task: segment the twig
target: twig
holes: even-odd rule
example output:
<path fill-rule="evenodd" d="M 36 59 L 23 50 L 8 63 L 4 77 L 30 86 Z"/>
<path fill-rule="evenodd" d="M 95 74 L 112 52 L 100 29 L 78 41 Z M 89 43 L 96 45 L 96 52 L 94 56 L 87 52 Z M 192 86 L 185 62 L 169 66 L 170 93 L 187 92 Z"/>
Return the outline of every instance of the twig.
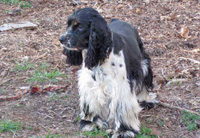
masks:
<path fill-rule="evenodd" d="M 33 60 L 37 60 L 41 58 L 46 56 L 48 53 L 45 53 L 39 56 L 34 56 L 35 59 Z"/>
<path fill-rule="evenodd" d="M 200 62 L 196 60 L 188 58 L 182 57 L 180 57 L 181 59 L 190 60 L 190 61 L 195 63 L 200 64 Z"/>
<path fill-rule="evenodd" d="M 166 86 L 170 85 L 171 84 L 181 82 L 181 83 L 185 81 L 187 81 L 187 79 L 173 79 L 167 83 Z"/>
<path fill-rule="evenodd" d="M 190 113 L 195 114 L 199 116 L 200 116 L 200 113 L 190 110 L 176 106 L 175 106 L 165 103 L 159 101 L 158 104 L 159 105 L 163 107 L 166 107 L 172 109 L 177 109 L 181 111 L 185 111 Z"/>
<path fill-rule="evenodd" d="M 5 80 L 1 82 L 0 81 L 0 86 L 7 82 L 11 80 L 12 79 L 9 79 Z"/>

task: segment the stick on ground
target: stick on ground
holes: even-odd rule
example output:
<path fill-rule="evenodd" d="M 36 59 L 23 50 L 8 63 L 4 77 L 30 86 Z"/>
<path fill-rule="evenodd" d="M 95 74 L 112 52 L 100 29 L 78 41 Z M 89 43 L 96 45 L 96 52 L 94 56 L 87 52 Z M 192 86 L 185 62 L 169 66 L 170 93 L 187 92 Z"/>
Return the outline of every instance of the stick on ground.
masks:
<path fill-rule="evenodd" d="M 185 111 L 190 113 L 195 114 L 199 116 L 200 116 L 200 113 L 190 110 L 176 106 L 165 103 L 159 101 L 158 104 L 159 105 L 163 107 L 166 107 L 172 109 L 177 109 L 181 111 Z"/>

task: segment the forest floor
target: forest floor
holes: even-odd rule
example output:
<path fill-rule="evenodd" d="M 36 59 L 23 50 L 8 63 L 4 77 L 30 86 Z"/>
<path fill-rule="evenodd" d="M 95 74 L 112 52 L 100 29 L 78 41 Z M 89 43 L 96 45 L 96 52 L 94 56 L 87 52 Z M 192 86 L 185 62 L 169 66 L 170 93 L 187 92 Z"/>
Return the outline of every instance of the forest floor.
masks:
<path fill-rule="evenodd" d="M 58 0 L 29 0 L 32 8 L 22 8 L 18 14 L 8 12 L 18 9 L 18 6 L 4 3 L 0 1 L 0 25 L 8 23 L 17 23 L 23 21 L 31 21 L 39 26 L 35 29 L 19 29 L 0 32 L 0 96 L 11 96 L 21 91 L 21 87 L 27 87 L 35 85 L 63 85 L 68 84 L 68 88 L 65 93 L 58 94 L 53 92 L 39 95 L 27 95 L 18 100 L 0 101 L 0 137 L 3 138 L 40 138 L 44 137 L 48 138 L 52 138 L 61 136 L 66 137 L 82 137 L 77 135 L 78 131 L 79 109 L 79 101 L 76 70 L 81 67 L 68 66 L 65 62 L 66 57 L 62 53 L 58 37 L 65 31 L 67 18 L 75 9 L 86 7 L 92 7 L 98 10 L 101 15 L 108 21 L 113 18 L 117 18 L 130 23 L 138 29 L 146 50 L 152 60 L 152 66 L 154 74 L 154 91 L 158 96 L 158 100 L 172 105 L 177 106 L 194 111 L 200 112 L 200 3 L 196 0 L 126 0 L 122 1 L 108 0 L 95 0 L 91 1 L 87 0 L 72 1 Z M 158 106 L 148 111 L 142 111 L 140 114 L 141 125 L 148 130 L 143 138 L 150 138 L 155 136 L 159 138 L 200 138 L 200 118 L 196 116 L 182 112 L 178 110 Z M 6 128 L 2 129 L 3 123 L 8 120 L 21 123 L 20 130 L 10 130 L 13 132 L 6 132 Z M 53 76 L 44 75 L 49 73 L 55 75 Z M 180 32 L 185 29 L 187 32 Z"/>

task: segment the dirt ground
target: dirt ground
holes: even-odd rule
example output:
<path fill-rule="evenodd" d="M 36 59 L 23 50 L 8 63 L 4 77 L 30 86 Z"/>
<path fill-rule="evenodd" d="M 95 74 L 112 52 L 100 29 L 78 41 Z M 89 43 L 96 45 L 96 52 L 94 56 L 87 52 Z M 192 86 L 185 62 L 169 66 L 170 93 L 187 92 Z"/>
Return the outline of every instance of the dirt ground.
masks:
<path fill-rule="evenodd" d="M 37 29 L 23 29 L 0 32 L 0 96 L 5 96 L 13 95 L 20 91 L 21 87 L 33 85 L 33 84 L 44 85 L 49 84 L 49 82 L 43 83 L 35 83 L 37 82 L 28 83 L 27 81 L 34 69 L 21 72 L 13 72 L 12 69 L 16 67 L 16 62 L 20 63 L 26 60 L 31 63 L 39 63 L 44 62 L 50 65 L 49 69 L 57 68 L 66 75 L 61 81 L 50 84 L 61 85 L 70 84 L 66 92 L 58 95 L 65 98 L 53 98 L 53 100 L 48 100 L 52 97 L 52 93 L 37 95 L 28 95 L 18 100 L 0 102 L 0 120 L 7 120 L 20 121 L 23 125 L 23 130 L 18 132 L 15 135 L 11 133 L 1 133 L 0 137 L 5 138 L 11 137 L 20 138 L 25 138 L 37 136 L 43 136 L 49 133 L 61 134 L 74 135 L 78 130 L 77 119 L 79 112 L 79 100 L 77 86 L 76 69 L 80 67 L 69 67 L 65 62 L 66 57 L 63 54 L 58 39 L 61 33 L 65 31 L 67 18 L 75 9 L 86 7 L 92 7 L 98 10 L 104 18 L 108 21 L 113 18 L 117 18 L 130 23 L 138 29 L 144 45 L 152 60 L 152 66 L 154 74 L 154 91 L 158 96 L 158 100 L 170 104 L 195 111 L 200 112 L 200 3 L 196 0 L 122 0 L 118 1 L 110 0 L 95 0 L 91 1 L 87 0 L 74 1 L 64 0 L 29 0 L 33 8 L 21 9 L 21 14 L 13 15 L 9 15 L 6 11 L 16 10 L 17 6 L 6 5 L 0 2 L 0 25 L 7 23 L 14 23 L 22 21 L 30 21 L 38 25 Z M 140 119 L 143 125 L 152 130 L 152 133 L 161 138 L 200 138 L 200 129 L 191 132 L 181 123 L 181 112 L 177 110 L 158 106 L 148 111 L 142 111 L 140 115 Z M 190 32 L 181 35 L 181 29 L 184 28 Z"/>

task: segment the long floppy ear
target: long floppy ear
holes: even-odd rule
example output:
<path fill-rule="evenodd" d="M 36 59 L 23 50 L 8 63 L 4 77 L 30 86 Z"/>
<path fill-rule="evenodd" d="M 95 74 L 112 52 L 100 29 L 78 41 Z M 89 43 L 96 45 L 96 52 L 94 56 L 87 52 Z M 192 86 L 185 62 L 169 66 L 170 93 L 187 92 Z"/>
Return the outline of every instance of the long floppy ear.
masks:
<path fill-rule="evenodd" d="M 66 63 L 72 65 L 81 65 L 82 63 L 83 58 L 82 57 L 82 52 L 80 51 L 76 51 L 68 50 L 65 48 L 64 47 L 63 54 L 67 56 Z"/>
<path fill-rule="evenodd" d="M 88 49 L 85 61 L 85 66 L 90 69 L 91 68 L 97 66 L 98 64 L 102 64 L 106 57 L 107 57 L 111 50 L 111 48 L 110 48 L 112 43 L 111 38 L 111 32 L 107 25 L 106 21 L 98 14 L 97 14 L 93 16 L 91 20 L 90 31 L 89 41 L 88 45 Z"/>

